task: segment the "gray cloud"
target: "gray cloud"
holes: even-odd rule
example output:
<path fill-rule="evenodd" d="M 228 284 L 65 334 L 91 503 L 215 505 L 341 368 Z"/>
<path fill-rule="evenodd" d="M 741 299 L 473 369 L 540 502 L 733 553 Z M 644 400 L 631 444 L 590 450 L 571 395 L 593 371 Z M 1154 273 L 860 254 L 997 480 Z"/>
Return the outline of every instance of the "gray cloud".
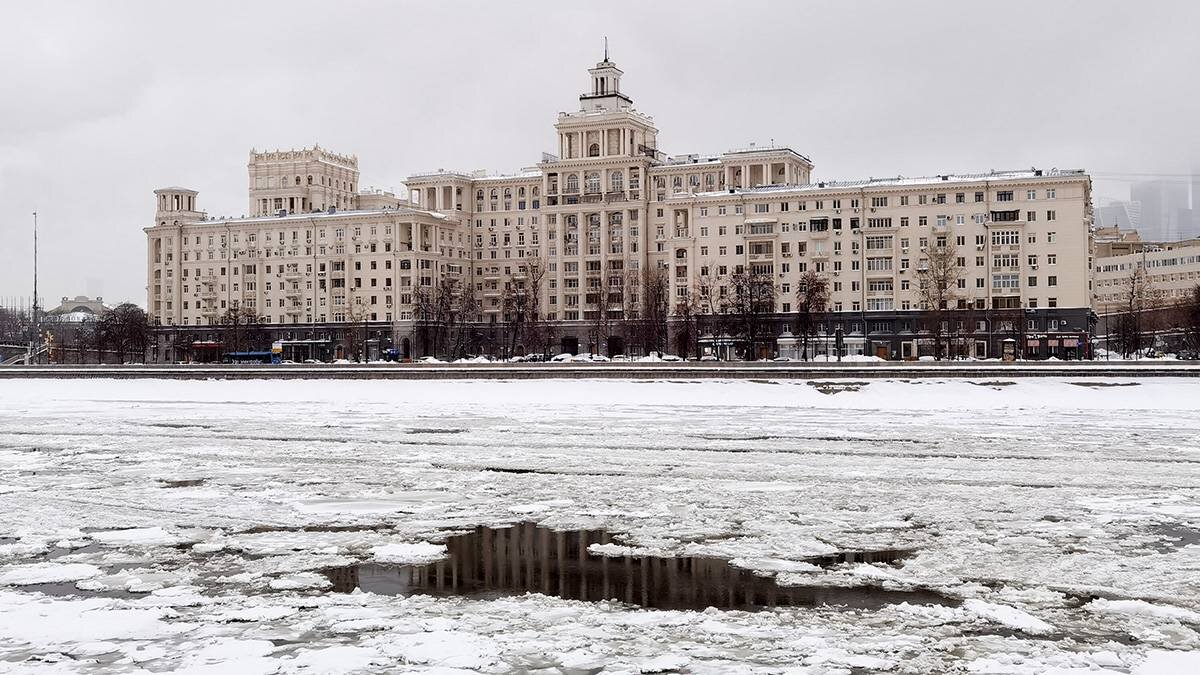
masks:
<path fill-rule="evenodd" d="M 1200 4 L 1189 2 L 861 2 L 835 3 L 695 2 L 599 4 L 470 2 L 34 3 L 6 8 L 0 55 L 0 295 L 29 294 L 29 212 L 42 214 L 42 294 L 48 299 L 85 292 L 88 279 L 103 279 L 106 299 L 144 301 L 144 234 L 152 218 L 152 189 L 178 183 L 200 190 L 201 205 L 213 215 L 239 215 L 246 210 L 245 165 L 249 149 L 300 147 L 314 143 L 360 156 L 362 185 L 398 188 L 407 173 L 438 168 L 517 170 L 555 146 L 552 126 L 558 111 L 574 109 L 606 34 L 636 106 L 657 119 L 661 147 L 669 153 L 714 152 L 755 142 L 784 142 L 812 158 L 822 179 L 1039 166 L 1080 167 L 1095 171 L 1100 196 L 1125 197 L 1128 183 L 1115 173 L 1184 173 L 1200 162 L 1196 64 L 1200 62 Z"/>

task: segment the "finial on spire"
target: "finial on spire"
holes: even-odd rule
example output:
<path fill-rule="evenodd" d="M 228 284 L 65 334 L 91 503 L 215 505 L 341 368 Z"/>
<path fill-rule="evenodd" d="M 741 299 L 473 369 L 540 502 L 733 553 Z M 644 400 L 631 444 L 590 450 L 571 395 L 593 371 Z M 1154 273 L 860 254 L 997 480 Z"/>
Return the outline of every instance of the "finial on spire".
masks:
<path fill-rule="evenodd" d="M 608 60 L 608 40 L 606 35 L 604 38 L 604 61 L 607 62 Z"/>

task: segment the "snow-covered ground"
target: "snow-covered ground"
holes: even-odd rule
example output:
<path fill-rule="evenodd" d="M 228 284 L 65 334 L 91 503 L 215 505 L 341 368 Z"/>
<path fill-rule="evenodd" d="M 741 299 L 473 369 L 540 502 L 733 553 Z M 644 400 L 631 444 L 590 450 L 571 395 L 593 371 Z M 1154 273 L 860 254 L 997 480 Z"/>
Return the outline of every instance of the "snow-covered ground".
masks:
<path fill-rule="evenodd" d="M 462 672 L 931 673 L 1200 673 L 1200 380 L 1151 379 L 1140 382 L 1089 378 L 1085 381 L 659 382 L 605 381 L 0 381 L 0 672 L 191 672 L 195 673 Z M 723 556 L 791 585 L 875 586 L 936 591 L 963 601 L 956 606 L 897 603 L 875 610 L 816 607 L 749 612 L 652 610 L 531 595 L 494 599 L 333 593 L 320 570 L 370 560 L 387 563 L 435 559 L 453 531 L 523 521 L 561 529 L 606 528 L 619 538 L 600 553 Z M 915 555 L 892 564 L 806 565 L 801 560 L 838 550 L 915 549 Z"/>

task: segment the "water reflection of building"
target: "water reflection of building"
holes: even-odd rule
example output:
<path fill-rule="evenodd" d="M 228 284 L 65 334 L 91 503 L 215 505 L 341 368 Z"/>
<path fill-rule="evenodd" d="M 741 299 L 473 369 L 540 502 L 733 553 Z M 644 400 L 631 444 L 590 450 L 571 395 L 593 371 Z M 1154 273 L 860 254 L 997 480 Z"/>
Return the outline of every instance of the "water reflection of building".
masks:
<path fill-rule="evenodd" d="M 447 540 L 448 558 L 433 564 L 398 567 L 370 565 L 328 572 L 336 592 L 348 592 L 357 587 L 379 594 L 510 595 L 530 592 L 583 601 L 613 600 L 659 609 L 752 609 L 777 606 L 846 605 L 858 607 L 874 607 L 893 602 L 942 602 L 941 598 L 869 588 L 779 587 L 772 578 L 731 566 L 723 559 L 702 557 L 608 557 L 589 554 L 589 545 L 612 543 L 612 536 L 603 531 L 555 531 L 526 522 L 506 529 L 481 528 Z M 874 558 L 858 556 L 864 562 Z"/>

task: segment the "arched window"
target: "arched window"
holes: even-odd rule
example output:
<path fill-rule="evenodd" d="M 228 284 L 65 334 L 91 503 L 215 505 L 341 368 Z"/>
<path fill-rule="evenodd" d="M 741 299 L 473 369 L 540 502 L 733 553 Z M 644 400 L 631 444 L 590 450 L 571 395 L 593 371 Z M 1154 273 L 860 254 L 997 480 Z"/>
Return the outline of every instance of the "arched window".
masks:
<path fill-rule="evenodd" d="M 665 182 L 665 178 L 661 176 L 655 177 L 655 184 L 656 188 L 665 188 L 666 184 Z"/>
<path fill-rule="evenodd" d="M 498 197 L 498 190 L 494 188 L 490 191 L 490 198 L 495 201 Z"/>
<path fill-rule="evenodd" d="M 526 191 L 525 187 L 519 187 L 517 193 L 519 198 L 524 198 L 526 195 Z"/>
<path fill-rule="evenodd" d="M 693 187 L 698 187 L 700 184 L 700 178 L 698 174 L 694 174 L 689 176 L 689 185 Z"/>
<path fill-rule="evenodd" d="M 308 185 L 312 185 L 313 183 L 313 177 L 314 176 L 310 175 L 307 178 L 307 183 Z"/>
<path fill-rule="evenodd" d="M 621 225 L 623 220 L 621 212 L 614 212 L 610 214 L 609 220 L 609 224 L 618 226 Z"/>
<path fill-rule="evenodd" d="M 601 191 L 600 177 L 598 172 L 589 172 L 586 177 L 586 192 L 591 193 L 597 193 Z"/>
<path fill-rule="evenodd" d="M 678 176 L 674 176 L 672 184 L 675 189 L 682 189 L 682 177 Z"/>
<path fill-rule="evenodd" d="M 566 191 L 569 193 L 578 192 L 579 187 L 578 182 L 578 174 L 568 174 L 566 180 Z"/>
<path fill-rule="evenodd" d="M 598 157 L 600 154 L 600 149 L 598 144 L 594 143 L 588 146 L 588 157 Z"/>
<path fill-rule="evenodd" d="M 610 187 L 611 191 L 616 192 L 624 191 L 624 179 L 622 171 L 615 171 L 610 174 Z"/>
<path fill-rule="evenodd" d="M 714 184 L 715 177 L 713 173 L 709 173 L 705 175 L 705 182 L 708 187 L 712 187 Z"/>
<path fill-rule="evenodd" d="M 539 197 L 540 193 L 540 188 L 535 186 L 532 190 L 532 197 L 536 198 Z"/>
<path fill-rule="evenodd" d="M 300 184 L 301 186 L 301 178 L 300 176 L 296 176 L 295 179 L 295 185 L 299 186 Z"/>
<path fill-rule="evenodd" d="M 512 197 L 512 192 L 511 188 L 505 188 L 503 192 L 503 195 L 505 199 L 511 199 Z"/>
<path fill-rule="evenodd" d="M 480 201 L 484 200 L 484 192 L 482 189 L 478 189 L 480 190 L 477 190 L 476 199 Z"/>

